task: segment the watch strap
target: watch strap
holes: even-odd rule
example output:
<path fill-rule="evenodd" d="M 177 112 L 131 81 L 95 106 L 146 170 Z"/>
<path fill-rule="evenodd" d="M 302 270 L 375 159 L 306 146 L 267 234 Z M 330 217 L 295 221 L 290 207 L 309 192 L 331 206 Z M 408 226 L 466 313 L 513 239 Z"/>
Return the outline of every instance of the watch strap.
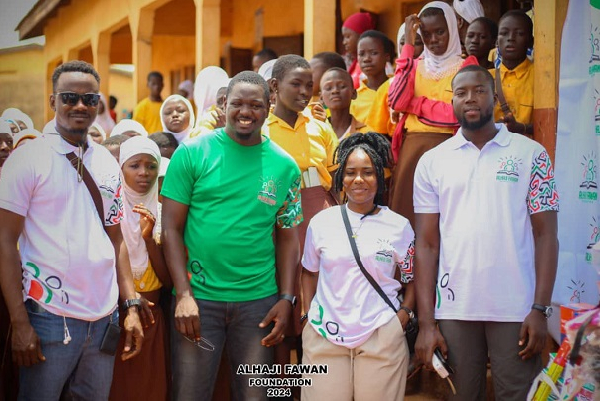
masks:
<path fill-rule="evenodd" d="M 546 318 L 550 317 L 552 310 L 551 306 L 547 306 L 535 303 L 531 306 L 532 311 L 534 309 L 539 311 L 543 313 Z"/>
<path fill-rule="evenodd" d="M 287 294 L 280 294 L 279 299 L 280 300 L 285 300 L 289 301 L 292 305 L 294 308 L 296 305 L 297 299 L 295 296 Z"/>
<path fill-rule="evenodd" d="M 138 309 L 138 311 L 141 307 L 141 300 L 137 298 L 133 298 L 135 299 L 128 299 L 124 301 L 123 305 L 123 309 L 126 310 L 133 306 L 136 306 Z"/>

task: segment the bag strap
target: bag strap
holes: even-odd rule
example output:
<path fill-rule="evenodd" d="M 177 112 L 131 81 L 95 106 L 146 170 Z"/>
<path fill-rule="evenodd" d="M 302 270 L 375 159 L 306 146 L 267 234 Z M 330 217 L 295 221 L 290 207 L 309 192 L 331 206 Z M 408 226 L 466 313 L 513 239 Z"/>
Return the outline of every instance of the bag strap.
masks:
<path fill-rule="evenodd" d="M 93 178 L 83 163 L 83 162 L 73 151 L 65 155 L 70 162 L 73 167 L 80 175 L 81 172 L 81 177 L 87 188 L 92 198 L 102 225 L 104 227 L 104 217 L 103 203 L 100 192 Z"/>
<path fill-rule="evenodd" d="M 390 300 L 376 281 L 364 267 L 361 261 L 359 253 L 357 247 L 356 243 L 352 234 L 351 227 L 348 216 L 345 203 L 341 207 L 341 211 L 346 230 L 354 256 L 359 267 L 361 271 L 370 283 L 380 296 L 390 307 L 396 313 L 398 312 Z"/>
<path fill-rule="evenodd" d="M 510 107 L 508 105 L 502 89 L 500 73 L 499 68 L 495 68 L 495 85 L 496 93 L 498 97 L 499 103 L 502 111 L 505 116 L 509 113 L 511 113 Z"/>

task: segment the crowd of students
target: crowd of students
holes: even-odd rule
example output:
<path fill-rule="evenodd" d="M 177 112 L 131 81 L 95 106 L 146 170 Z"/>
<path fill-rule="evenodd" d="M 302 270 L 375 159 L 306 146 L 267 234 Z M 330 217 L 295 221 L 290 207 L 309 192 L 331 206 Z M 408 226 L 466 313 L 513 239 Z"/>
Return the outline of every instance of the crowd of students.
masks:
<path fill-rule="evenodd" d="M 369 13 L 355 13 L 343 23 L 344 55 L 324 51 L 307 60 L 297 55 L 278 56 L 268 48 L 256 54 L 252 62 L 255 73 L 245 72 L 231 78 L 216 65 L 201 70 L 195 82 L 182 81 L 177 93 L 163 99 L 163 75 L 155 70 L 146 77 L 150 95 L 136 106 L 132 118 L 116 122 L 104 96 L 98 94 L 98 75 L 86 62 L 67 63 L 54 73 L 51 106 L 57 115 L 39 132 L 27 115 L 16 109 L 5 109 L 0 122 L 0 215 L 17 225 L 0 231 L 2 251 L 20 246 L 24 292 L 14 290 L 16 272 L 6 273 L 19 256 L 2 257 L 0 281 L 9 313 L 2 316 L 2 344 L 12 326 L 14 359 L 21 368 L 21 392 L 33 400 L 43 390 L 86 398 L 85 381 L 75 376 L 77 358 L 70 370 L 50 376 L 38 370 L 51 356 L 44 340 L 66 345 L 75 337 L 73 320 L 116 322 L 112 307 L 118 289 L 127 308 L 120 316 L 122 358 L 115 358 L 110 386 L 91 387 L 95 399 L 211 399 L 223 349 L 228 353 L 235 399 L 266 399 L 265 388 L 248 388 L 247 377 L 267 377 L 263 369 L 241 377 L 237 366 L 289 364 L 293 349 L 302 363 L 328 365 L 329 376 L 312 376 L 314 385 L 302 388 L 302 399 L 403 399 L 409 356 L 404 334 L 418 304 L 426 327 L 417 344 L 417 354 L 428 367 L 436 346 L 457 366 L 470 366 L 479 382 L 460 374 L 458 399 L 481 399 L 481 369 L 458 351 L 460 337 L 449 335 L 469 329 L 448 324 L 432 329 L 433 318 L 444 319 L 520 322 L 509 330 L 480 328 L 520 342 L 514 357 L 533 360 L 525 370 L 513 361 L 503 363 L 492 343 L 479 354 L 492 357 L 498 399 L 520 399 L 539 367 L 540 320 L 528 317 L 531 302 L 534 315 L 548 304 L 556 263 L 552 241 L 557 203 L 550 162 L 542 147 L 525 137 L 532 135 L 533 85 L 533 23 L 522 10 L 508 11 L 497 23 L 485 17 L 479 0 L 454 0 L 454 8 L 442 1 L 429 2 L 417 15 L 409 15 L 398 31 L 396 45 L 376 27 Z M 523 289 L 517 313 L 486 314 L 471 305 L 455 312 L 432 307 L 433 288 L 447 288 L 450 279 L 430 270 L 442 244 L 442 265 L 454 257 L 444 244 L 461 245 L 444 234 L 449 220 L 443 194 L 433 195 L 435 185 L 448 186 L 429 152 L 459 137 L 471 142 L 483 153 L 490 139 L 508 147 L 510 133 L 520 134 L 519 146 L 497 173 L 519 178 L 518 163 L 523 163 L 523 184 L 531 178 L 527 158 L 544 167 L 544 199 L 534 208 L 530 187 L 500 195 L 522 197 L 531 219 L 519 208 L 513 215 L 534 227 L 521 241 L 546 251 L 547 277 L 541 278 L 531 250 L 523 253 L 515 242 L 515 253 L 528 258 L 523 267 L 516 258 L 511 273 Z M 87 167 L 100 185 L 103 206 L 98 211 L 109 241 L 90 227 L 90 237 L 98 241 L 96 253 L 112 249 L 112 273 L 102 284 L 111 297 L 79 310 L 61 306 L 97 293 L 87 279 L 66 279 L 77 266 L 55 267 L 45 265 L 71 258 L 70 249 L 43 261 L 35 238 L 48 247 L 65 245 L 43 236 L 44 228 L 29 221 L 36 213 L 36 185 L 64 185 L 63 192 L 74 184 L 49 177 L 59 160 L 42 148 L 45 140 L 60 154 L 73 154 L 78 181 L 86 181 Z M 452 273 L 452 302 L 461 288 L 471 296 L 460 305 L 476 300 L 474 292 L 461 287 L 463 270 L 439 265 L 442 275 Z M 33 321 L 44 313 L 54 313 L 59 332 L 45 338 Z M 420 253 L 427 273 L 415 289 L 414 257 Z M 2 361 L 4 394 L 11 394 L 7 362 L 5 354 Z M 97 166 L 105 157 L 111 153 L 121 169 Z M 42 155 L 33 167 L 21 168 L 27 154 Z M 73 229 L 84 243 L 87 223 Z M 90 264 L 96 275 L 107 267 L 97 260 Z M 53 387 L 33 383 L 46 380 L 61 382 Z M 22 322 L 28 313 L 34 333 Z M 470 92 L 465 102 L 457 93 Z M 77 200 L 88 196 L 81 188 Z M 415 247 L 415 236 L 425 240 Z M 119 235 L 109 228 L 118 225 Z"/>

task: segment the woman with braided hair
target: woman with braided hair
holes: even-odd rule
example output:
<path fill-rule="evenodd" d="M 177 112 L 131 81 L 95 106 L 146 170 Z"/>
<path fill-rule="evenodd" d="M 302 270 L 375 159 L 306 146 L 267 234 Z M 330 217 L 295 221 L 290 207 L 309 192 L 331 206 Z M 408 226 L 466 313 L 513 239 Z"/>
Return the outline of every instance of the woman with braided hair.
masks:
<path fill-rule="evenodd" d="M 309 312 L 302 317 L 303 322 L 308 321 L 303 330 L 303 364 L 320 364 L 328 366 L 328 375 L 304 375 L 312 379 L 312 387 L 302 387 L 302 398 L 307 400 L 332 399 L 357 401 L 371 399 L 402 400 L 404 396 L 409 355 L 404 329 L 413 315 L 414 297 L 411 283 L 413 276 L 414 233 L 408 220 L 381 204 L 385 187 L 383 170 L 390 162 L 389 142 L 379 134 L 371 132 L 364 134 L 356 133 L 343 140 L 336 151 L 335 158 L 339 168 L 335 174 L 333 182 L 336 191 L 342 191 L 345 204 L 325 209 L 312 218 L 307 231 L 302 264 L 304 268 L 302 282 L 304 308 Z M 402 305 L 397 298 L 399 290 L 407 285 L 408 293 Z M 355 242 L 360 258 L 355 258 L 351 242 Z M 367 274 L 374 280 L 380 291 L 367 279 Z M 395 278 L 398 269 L 400 280 Z"/>

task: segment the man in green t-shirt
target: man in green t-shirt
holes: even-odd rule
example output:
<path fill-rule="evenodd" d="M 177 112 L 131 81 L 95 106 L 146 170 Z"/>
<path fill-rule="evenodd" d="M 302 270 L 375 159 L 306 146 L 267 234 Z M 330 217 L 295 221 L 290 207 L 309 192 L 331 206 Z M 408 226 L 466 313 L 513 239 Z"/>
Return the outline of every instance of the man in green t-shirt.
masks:
<path fill-rule="evenodd" d="M 265 376 L 248 372 L 247 366 L 259 365 L 270 366 L 273 362 L 273 346 L 281 342 L 295 302 L 293 295 L 297 265 L 299 261 L 299 241 L 296 227 L 302 220 L 300 201 L 300 171 L 293 159 L 270 139 L 261 135 L 261 128 L 269 111 L 269 87 L 257 73 L 246 71 L 235 76 L 227 88 L 226 127 L 182 143 L 173 155 L 163 185 L 163 239 L 166 260 L 174 283 L 175 308 L 172 332 L 173 398 L 178 400 L 197 399 L 211 399 L 223 348 L 226 347 L 233 376 L 235 399 L 266 399 L 266 388 L 249 386 L 249 378 Z"/>

